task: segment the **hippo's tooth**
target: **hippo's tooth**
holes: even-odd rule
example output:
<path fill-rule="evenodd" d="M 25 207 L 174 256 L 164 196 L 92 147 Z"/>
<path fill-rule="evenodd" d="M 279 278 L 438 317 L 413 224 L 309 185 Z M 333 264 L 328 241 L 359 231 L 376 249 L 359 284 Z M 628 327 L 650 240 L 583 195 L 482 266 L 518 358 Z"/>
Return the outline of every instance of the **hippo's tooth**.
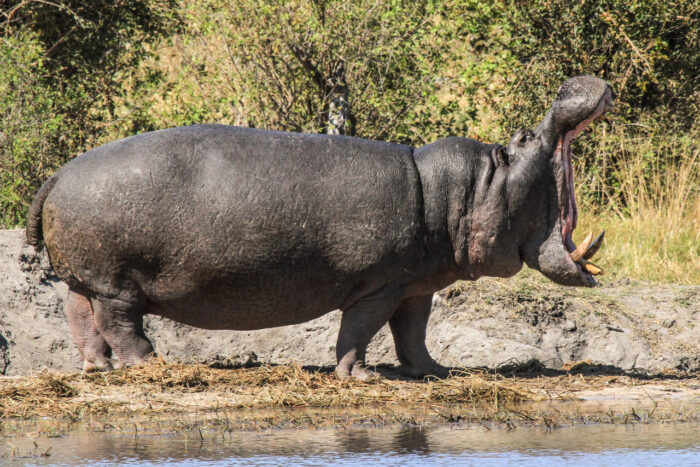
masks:
<path fill-rule="evenodd" d="M 586 261 L 582 260 L 581 264 L 586 271 L 593 275 L 603 275 L 604 273 L 605 272 L 601 268 L 594 264 Z"/>
<path fill-rule="evenodd" d="M 586 238 L 577 246 L 576 250 L 570 253 L 571 258 L 575 263 L 582 259 L 590 244 L 592 239 L 592 232 L 590 232 Z"/>
<path fill-rule="evenodd" d="M 605 234 L 605 230 L 603 230 L 589 246 L 586 251 L 583 255 L 583 259 L 587 260 L 592 258 L 597 252 L 602 244 L 603 239 Z"/>

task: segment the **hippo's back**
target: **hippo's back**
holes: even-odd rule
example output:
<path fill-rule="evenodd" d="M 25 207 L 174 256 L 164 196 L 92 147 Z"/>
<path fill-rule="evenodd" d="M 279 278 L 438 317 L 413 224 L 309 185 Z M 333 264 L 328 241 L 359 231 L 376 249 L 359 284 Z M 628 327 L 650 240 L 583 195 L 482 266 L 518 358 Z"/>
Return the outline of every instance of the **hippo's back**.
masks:
<path fill-rule="evenodd" d="M 216 125 L 202 125 L 146 133 L 97 148 L 74 159 L 57 174 L 57 180 L 43 206 L 44 237 L 55 269 L 62 279 L 99 295 L 117 297 L 125 291 L 143 293 L 166 316 L 190 323 L 190 314 L 214 307 L 236 314 L 225 323 L 219 318 L 192 323 L 201 327 L 248 328 L 302 322 L 343 305 L 361 290 L 378 289 L 408 273 L 422 251 L 423 230 L 421 186 L 410 147 L 349 137 L 276 132 Z"/>

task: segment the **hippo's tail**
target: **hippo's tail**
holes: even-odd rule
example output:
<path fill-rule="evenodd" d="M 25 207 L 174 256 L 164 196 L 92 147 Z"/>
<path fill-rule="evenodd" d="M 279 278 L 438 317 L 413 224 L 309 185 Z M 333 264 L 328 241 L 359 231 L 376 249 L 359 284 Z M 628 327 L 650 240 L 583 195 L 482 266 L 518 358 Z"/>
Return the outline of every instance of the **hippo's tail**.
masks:
<path fill-rule="evenodd" d="M 29 210 L 26 228 L 26 236 L 28 244 L 32 245 L 37 253 L 41 251 L 43 247 L 42 210 L 45 201 L 58 179 L 57 175 L 54 175 L 45 182 L 37 193 Z"/>

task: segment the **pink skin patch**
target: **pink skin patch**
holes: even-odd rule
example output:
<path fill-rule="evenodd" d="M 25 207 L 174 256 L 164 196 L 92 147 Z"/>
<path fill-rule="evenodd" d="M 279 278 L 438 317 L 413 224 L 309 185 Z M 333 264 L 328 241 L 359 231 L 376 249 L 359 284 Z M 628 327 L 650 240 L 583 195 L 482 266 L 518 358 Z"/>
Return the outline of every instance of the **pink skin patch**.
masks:
<path fill-rule="evenodd" d="M 555 155 L 561 158 L 564 178 L 563 189 L 559 199 L 562 236 L 565 248 L 570 252 L 574 251 L 576 248 L 571 236 L 577 224 L 577 208 L 574 183 L 572 158 L 570 146 L 572 140 L 576 138 L 593 120 L 602 116 L 611 106 L 612 99 L 609 90 L 606 90 L 605 94 L 590 117 L 578 124 L 574 129 L 567 132 L 559 139 L 557 147 L 555 151 Z"/>

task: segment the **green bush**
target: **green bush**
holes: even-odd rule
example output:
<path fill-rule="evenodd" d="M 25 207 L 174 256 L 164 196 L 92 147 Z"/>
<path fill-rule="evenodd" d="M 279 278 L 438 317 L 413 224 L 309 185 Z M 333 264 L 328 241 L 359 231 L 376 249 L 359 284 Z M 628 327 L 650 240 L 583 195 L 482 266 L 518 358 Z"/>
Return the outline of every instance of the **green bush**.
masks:
<path fill-rule="evenodd" d="M 0 134 L 0 225 L 12 226 L 23 222 L 30 202 L 37 187 L 67 159 L 55 154 L 66 154 L 60 149 L 66 145 L 63 137 L 64 122 L 60 111 L 62 96 L 55 91 L 43 85 L 43 81 L 48 74 L 45 57 L 45 50 L 35 34 L 27 31 L 0 38 Z"/>
<path fill-rule="evenodd" d="M 700 10 L 693 0 L 583 0 L 575 2 L 564 0 L 539 0 L 535 1 L 515 0 L 509 6 L 511 13 L 507 18 L 515 40 L 508 45 L 524 66 L 526 71 L 513 89 L 514 100 L 525 102 L 544 102 L 544 96 L 552 95 L 559 83 L 569 77 L 580 74 L 594 74 L 608 81 L 616 91 L 617 119 L 633 123 L 643 114 L 651 112 L 665 120 L 669 118 L 689 128 L 697 123 L 697 116 L 700 109 Z M 526 106 L 517 115 L 515 122 L 524 123 L 530 120 L 537 106 Z"/>
<path fill-rule="evenodd" d="M 472 41 L 488 35 L 488 18 L 492 8 L 471 2 L 421 0 L 409 2 L 374 0 L 343 1 L 329 0 L 287 2 L 255 0 L 227 1 L 182 1 L 183 27 L 157 59 L 148 63 L 146 69 L 165 74 L 166 85 L 154 97 L 150 116 L 162 126 L 212 122 L 291 131 L 326 132 L 330 101 L 338 87 L 347 86 L 351 115 L 350 135 L 422 145 L 444 133 L 464 134 L 476 107 L 469 92 L 488 80 L 493 68 L 507 66 L 500 56 L 481 57 L 482 63 L 464 73 L 451 66 L 457 52 L 465 51 Z M 343 70 L 342 85 L 333 81 L 338 70 Z M 454 85 L 451 80 L 466 80 L 467 86 Z M 470 102 L 468 110 L 458 107 L 465 99 Z M 476 54 L 471 54 L 472 64 L 477 62 Z"/>
<path fill-rule="evenodd" d="M 354 0 L 236 0 L 119 0 L 115 2 L 68 0 L 56 2 L 23 2 L 5 10 L 0 55 L 0 207 L 4 226 L 22 225 L 27 207 L 41 182 L 64 162 L 90 147 L 139 132 L 178 125 L 211 122 L 296 131 L 325 132 L 330 102 L 340 85 L 346 87 L 351 110 L 350 135 L 420 145 L 455 134 L 503 144 L 518 127 L 533 127 L 541 119 L 562 81 L 577 74 L 594 74 L 611 82 L 616 92 L 617 112 L 574 145 L 580 179 L 588 181 L 579 194 L 590 209 L 605 206 L 613 197 L 624 211 L 630 201 L 624 188 L 624 164 L 636 157 L 649 167 L 638 172 L 651 174 L 659 167 L 673 168 L 687 160 L 685 140 L 698 140 L 700 103 L 700 11 L 692 0 L 578 0 L 506 0 L 492 3 L 473 0 Z M 600 158 L 601 147 L 625 148 L 605 159 Z M 633 144 L 643 138 L 653 138 L 660 147 Z"/>
<path fill-rule="evenodd" d="M 8 227 L 23 224 L 29 204 L 42 182 L 69 159 L 114 135 L 112 129 L 118 121 L 113 106 L 126 82 L 135 80 L 133 73 L 144 56 L 152 51 L 147 46 L 173 26 L 177 9 L 174 0 L 141 0 L 95 1 L 66 0 L 54 2 L 20 2 L 8 7 L 0 6 L 2 17 L 0 41 L 0 190 L 0 225 Z M 141 131 L 145 125 L 136 112 L 129 120 L 129 132 Z M 147 87 L 147 76 L 137 79 L 137 87 Z"/>

